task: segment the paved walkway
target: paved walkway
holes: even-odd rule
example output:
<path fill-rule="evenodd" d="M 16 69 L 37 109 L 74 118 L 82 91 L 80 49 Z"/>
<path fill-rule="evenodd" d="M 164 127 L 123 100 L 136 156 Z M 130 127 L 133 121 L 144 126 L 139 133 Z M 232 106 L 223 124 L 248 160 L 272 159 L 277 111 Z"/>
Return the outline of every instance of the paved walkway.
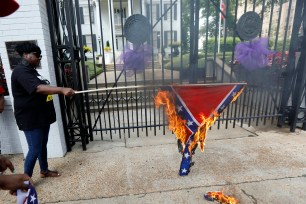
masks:
<path fill-rule="evenodd" d="M 206 192 L 223 190 L 225 194 L 234 195 L 241 203 L 252 204 L 283 203 L 298 204 L 305 203 L 306 197 L 305 191 L 306 187 L 306 133 L 299 130 L 295 133 L 289 133 L 288 128 L 281 129 L 268 127 L 264 129 L 244 128 L 238 127 L 234 129 L 209 130 L 204 154 L 198 149 L 193 159 L 195 163 L 187 177 L 180 177 L 178 173 L 181 157 L 177 150 L 175 136 L 168 132 L 163 137 L 160 132 L 157 136 L 149 136 L 125 138 L 115 141 L 98 141 L 90 142 L 87 151 L 82 151 L 78 143 L 64 158 L 49 159 L 50 167 L 61 171 L 62 176 L 58 178 L 48 178 L 44 179 L 38 178 L 38 166 L 36 166 L 33 179 L 35 183 L 41 203 L 83 204 L 92 203 L 185 203 L 214 203 L 204 200 L 203 196 Z M 23 164 L 23 155 L 11 155 L 11 159 L 15 165 L 17 173 L 22 172 Z M 6 191 L 0 191 L 1 203 L 16 203 L 15 197 L 10 196 Z"/>

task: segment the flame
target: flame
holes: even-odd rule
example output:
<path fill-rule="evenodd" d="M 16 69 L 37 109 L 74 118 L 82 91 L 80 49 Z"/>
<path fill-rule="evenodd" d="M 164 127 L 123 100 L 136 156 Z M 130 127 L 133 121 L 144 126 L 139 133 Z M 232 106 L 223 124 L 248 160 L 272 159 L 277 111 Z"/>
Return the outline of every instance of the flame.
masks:
<path fill-rule="evenodd" d="M 231 196 L 224 195 L 222 191 L 218 191 L 216 192 L 207 192 L 207 194 L 206 195 L 211 198 L 221 203 L 222 204 L 238 204 L 238 200 L 235 198 Z"/>
<path fill-rule="evenodd" d="M 168 116 L 169 128 L 183 144 L 186 144 L 188 138 L 187 129 L 185 125 L 186 124 L 186 120 L 184 120 L 177 114 L 173 96 L 171 95 L 169 91 L 159 91 L 156 97 L 155 98 L 155 104 L 158 109 L 160 105 L 164 105 L 166 109 L 166 112 Z"/>
<path fill-rule="evenodd" d="M 169 91 L 159 91 L 156 96 L 155 99 L 155 104 L 158 109 L 161 105 L 165 105 L 167 116 L 168 114 L 169 129 L 174 132 L 174 133 L 179 140 L 185 145 L 189 137 L 187 129 L 185 125 L 187 120 L 183 120 L 177 113 L 176 108 L 174 102 L 174 98 L 172 94 L 171 95 Z M 211 114 L 211 116 L 207 118 L 202 114 L 201 115 L 202 122 L 197 131 L 195 134 L 194 139 L 190 145 L 189 148 L 190 153 L 194 147 L 195 147 L 198 142 L 200 145 L 201 150 L 204 151 L 205 141 L 206 136 L 209 128 L 215 122 L 219 115 L 216 111 L 215 113 Z"/>
<path fill-rule="evenodd" d="M 212 126 L 219 116 L 220 115 L 216 112 L 215 112 L 210 115 L 210 116 L 206 118 L 204 115 L 205 114 L 200 114 L 202 121 L 196 133 L 195 134 L 194 139 L 190 145 L 189 148 L 190 152 L 196 144 L 199 143 L 201 151 L 203 152 L 204 151 L 205 141 L 208 129 Z"/>

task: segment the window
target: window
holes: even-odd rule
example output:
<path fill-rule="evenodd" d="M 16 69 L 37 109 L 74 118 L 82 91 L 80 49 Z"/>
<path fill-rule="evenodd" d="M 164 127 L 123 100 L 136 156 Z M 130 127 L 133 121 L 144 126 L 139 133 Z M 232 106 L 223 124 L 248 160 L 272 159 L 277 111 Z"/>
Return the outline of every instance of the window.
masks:
<path fill-rule="evenodd" d="M 95 34 L 92 35 L 93 39 L 93 44 L 92 42 L 93 50 L 96 51 L 97 51 L 97 39 Z"/>
<path fill-rule="evenodd" d="M 173 30 L 175 31 L 172 31 L 172 39 L 171 36 L 171 31 L 164 31 L 164 46 L 165 48 L 169 46 L 170 43 L 171 45 L 171 39 L 172 41 L 172 42 L 176 42 L 177 40 L 177 31 Z"/>
<path fill-rule="evenodd" d="M 91 5 L 89 10 L 89 7 L 80 7 L 80 20 L 81 24 L 89 24 L 91 22 L 93 25 L 95 22 L 95 13 L 93 5 L 92 7 Z"/>
<path fill-rule="evenodd" d="M 150 4 L 146 4 L 147 18 L 150 19 L 151 17 L 151 9 Z"/>
<path fill-rule="evenodd" d="M 160 16 L 160 8 L 159 4 L 156 4 L 156 20 L 159 20 Z"/>
<path fill-rule="evenodd" d="M 82 35 L 83 46 L 84 45 L 86 45 L 86 35 Z"/>
<path fill-rule="evenodd" d="M 169 44 L 170 41 L 171 43 L 171 40 L 170 31 L 164 31 L 164 47 L 167 48 Z"/>
<path fill-rule="evenodd" d="M 173 41 L 176 42 L 177 40 L 177 31 L 173 31 Z"/>
<path fill-rule="evenodd" d="M 177 20 L 177 4 L 174 4 L 174 10 L 173 8 L 174 12 L 174 15 L 173 16 L 174 20 Z"/>
<path fill-rule="evenodd" d="M 79 7 L 80 19 L 81 24 L 84 24 L 84 20 L 83 7 Z"/>
<path fill-rule="evenodd" d="M 167 9 L 168 5 L 166 4 L 164 4 L 164 12 L 165 16 L 164 14 L 164 20 L 167 20 L 167 14 L 168 16 Z"/>
<path fill-rule="evenodd" d="M 120 8 L 114 8 L 114 21 L 115 25 L 121 25 L 121 18 L 123 19 L 123 23 L 125 22 L 126 14 L 126 8 L 118 9 Z"/>
<path fill-rule="evenodd" d="M 168 18 L 168 14 L 170 17 L 170 12 L 172 12 L 173 20 L 177 20 L 177 4 L 175 4 L 170 8 L 168 8 L 172 5 L 168 4 L 164 4 L 164 15 L 165 13 L 164 18 L 164 20 L 167 20 Z"/>
<path fill-rule="evenodd" d="M 90 10 L 91 14 L 90 12 L 91 18 L 91 23 L 94 24 L 95 22 L 94 8 L 93 6 L 90 6 Z"/>
<path fill-rule="evenodd" d="M 88 46 L 89 47 L 94 51 L 97 51 L 97 44 L 96 35 L 94 34 L 90 35 L 85 35 L 82 36 L 83 38 L 83 44 Z M 84 41 L 84 36 L 85 36 L 85 40 Z"/>
<path fill-rule="evenodd" d="M 157 31 L 157 47 L 159 50 L 161 46 L 160 43 L 160 31 Z"/>

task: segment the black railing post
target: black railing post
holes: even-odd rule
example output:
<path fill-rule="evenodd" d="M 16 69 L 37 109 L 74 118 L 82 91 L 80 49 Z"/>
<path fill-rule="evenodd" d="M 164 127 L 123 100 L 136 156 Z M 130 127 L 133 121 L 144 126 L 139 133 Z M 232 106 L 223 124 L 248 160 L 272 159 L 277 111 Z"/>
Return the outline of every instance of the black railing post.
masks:
<path fill-rule="evenodd" d="M 189 83 L 196 83 L 197 81 L 196 70 L 198 66 L 198 44 L 199 24 L 199 0 L 191 0 L 190 3 L 190 54 L 189 58 L 190 62 L 190 66 L 189 68 L 191 72 L 190 71 L 191 74 L 189 79 Z"/>
<path fill-rule="evenodd" d="M 305 101 L 305 94 L 302 94 L 305 92 L 306 78 L 306 18 L 305 13 L 306 5 L 304 1 L 303 0 L 303 5 L 299 5 L 303 8 L 303 12 L 300 15 L 300 21 L 302 26 L 303 32 L 300 49 L 301 52 L 297 66 L 296 73 L 296 79 L 293 84 L 294 84 L 294 89 L 292 93 L 292 107 L 289 120 L 290 124 L 291 122 L 290 131 L 294 132 L 298 123 L 303 123 L 303 129 L 305 129 L 306 128 L 305 121 L 306 123 L 305 116 L 303 118 L 299 118 L 299 114 L 302 113 L 306 114 L 306 109 L 301 107 L 302 102 Z"/>
<path fill-rule="evenodd" d="M 290 124 L 292 121 L 292 110 L 293 109 L 288 106 L 289 99 L 290 101 L 291 94 L 292 92 L 292 99 L 294 95 L 294 88 L 296 80 L 295 65 L 297 46 L 298 48 L 298 35 L 302 21 L 303 1 L 296 1 L 296 7 L 294 17 L 293 26 L 290 44 L 289 50 L 289 54 L 288 59 L 289 59 L 284 78 L 283 90 L 279 112 L 280 116 L 281 115 L 278 119 L 278 127 L 282 126 L 287 116 L 288 118 L 289 116 Z M 293 105 L 293 100 L 292 103 Z M 291 129 L 294 131 L 292 128 Z"/>

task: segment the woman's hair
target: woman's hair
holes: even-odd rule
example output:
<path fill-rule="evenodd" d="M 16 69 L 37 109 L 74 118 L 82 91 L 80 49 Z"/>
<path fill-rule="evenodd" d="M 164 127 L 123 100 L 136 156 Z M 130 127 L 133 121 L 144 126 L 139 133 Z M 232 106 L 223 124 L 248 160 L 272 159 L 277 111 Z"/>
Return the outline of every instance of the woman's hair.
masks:
<path fill-rule="evenodd" d="M 28 42 L 27 42 L 17 45 L 15 49 L 17 53 L 21 56 L 25 53 L 29 53 L 34 52 L 38 54 L 39 55 L 41 54 L 41 50 L 36 44 Z"/>

